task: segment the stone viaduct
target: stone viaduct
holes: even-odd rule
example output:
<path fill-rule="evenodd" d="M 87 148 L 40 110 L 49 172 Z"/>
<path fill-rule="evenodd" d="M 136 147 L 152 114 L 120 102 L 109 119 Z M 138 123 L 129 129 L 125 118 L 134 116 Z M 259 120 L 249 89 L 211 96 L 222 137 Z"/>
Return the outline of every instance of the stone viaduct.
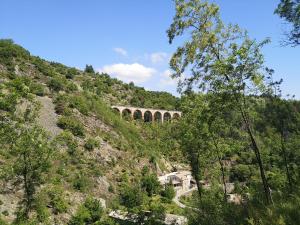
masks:
<path fill-rule="evenodd" d="M 134 120 L 142 120 L 145 122 L 149 122 L 156 121 L 161 122 L 168 121 L 174 119 L 180 118 L 182 114 L 180 111 L 165 110 L 146 108 L 133 107 L 125 106 L 112 106 L 110 107 L 119 113 L 121 117 L 125 117 L 130 118 Z"/>

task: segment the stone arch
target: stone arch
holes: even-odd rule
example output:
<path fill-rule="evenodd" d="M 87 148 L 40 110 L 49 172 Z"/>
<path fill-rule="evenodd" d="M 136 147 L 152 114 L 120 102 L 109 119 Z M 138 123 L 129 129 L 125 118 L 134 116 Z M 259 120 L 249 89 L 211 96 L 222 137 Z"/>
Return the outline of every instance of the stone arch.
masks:
<path fill-rule="evenodd" d="M 153 116 L 151 112 L 152 111 L 147 110 L 146 112 L 145 110 L 144 117 L 144 122 L 152 122 L 153 120 Z"/>
<path fill-rule="evenodd" d="M 113 109 L 113 112 L 119 115 L 121 114 L 121 112 L 119 108 L 115 107 L 111 108 Z"/>
<path fill-rule="evenodd" d="M 130 109 L 126 108 L 122 110 L 122 118 L 127 119 L 125 120 L 130 120 L 132 117 L 132 113 Z"/>
<path fill-rule="evenodd" d="M 169 112 L 165 112 L 163 116 L 163 121 L 165 122 L 166 121 L 170 121 L 172 118 L 171 114 Z"/>
<path fill-rule="evenodd" d="M 155 112 L 153 118 L 154 116 L 154 121 L 161 122 L 162 122 L 162 113 L 158 111 Z"/>
<path fill-rule="evenodd" d="M 141 110 L 137 109 L 136 109 L 133 114 L 133 119 L 136 120 L 142 120 L 143 118 L 143 114 Z"/>
<path fill-rule="evenodd" d="M 176 120 L 180 118 L 180 114 L 175 112 L 173 115 L 172 119 L 176 119 Z"/>

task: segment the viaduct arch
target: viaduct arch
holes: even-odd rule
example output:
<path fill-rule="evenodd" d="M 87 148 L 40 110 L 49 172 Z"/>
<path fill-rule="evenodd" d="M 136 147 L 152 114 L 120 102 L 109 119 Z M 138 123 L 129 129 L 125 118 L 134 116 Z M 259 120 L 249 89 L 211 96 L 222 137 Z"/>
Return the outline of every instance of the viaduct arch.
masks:
<path fill-rule="evenodd" d="M 173 119 L 177 119 L 181 117 L 182 113 L 182 112 L 178 111 L 166 110 L 157 109 L 145 108 L 134 107 L 124 106 L 112 106 L 110 107 L 118 113 L 119 113 L 122 118 L 130 118 L 134 120 L 141 120 L 145 122 L 151 122 L 155 121 L 163 123 L 163 122 L 172 120 Z"/>

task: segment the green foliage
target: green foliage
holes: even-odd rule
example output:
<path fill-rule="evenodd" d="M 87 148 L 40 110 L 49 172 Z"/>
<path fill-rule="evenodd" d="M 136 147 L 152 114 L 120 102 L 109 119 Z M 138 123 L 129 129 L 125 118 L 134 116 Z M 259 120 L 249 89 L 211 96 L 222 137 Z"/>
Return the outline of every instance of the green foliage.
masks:
<path fill-rule="evenodd" d="M 86 65 L 84 72 L 89 73 L 95 73 L 95 72 L 92 65 Z"/>
<path fill-rule="evenodd" d="M 287 39 L 286 43 L 292 45 L 292 46 L 296 46 L 300 44 L 300 2 L 297 0 L 281 0 L 275 11 L 276 15 L 277 14 L 286 21 L 291 24 L 292 28 L 289 32 L 286 33 Z"/>
<path fill-rule="evenodd" d="M 85 175 L 87 174 L 76 174 L 76 175 L 73 180 L 73 185 L 74 189 L 82 192 L 86 192 L 90 187 L 91 186 L 91 182 L 90 178 Z"/>
<path fill-rule="evenodd" d="M 69 103 L 69 107 L 78 109 L 82 114 L 87 115 L 89 114 L 91 108 L 89 104 L 90 102 L 87 98 L 87 97 L 80 95 L 76 95 L 74 96 L 73 96 L 68 99 Z"/>
<path fill-rule="evenodd" d="M 50 215 L 50 212 L 47 206 L 48 202 L 48 197 L 46 191 L 42 190 L 38 193 L 38 194 L 35 199 L 34 205 L 37 215 L 37 220 L 42 223 L 47 223 Z"/>
<path fill-rule="evenodd" d="M 67 148 L 67 150 L 69 154 L 74 154 L 76 152 L 78 145 L 77 141 L 74 137 L 70 131 L 63 131 L 57 138 L 57 140 L 60 145 L 68 147 Z"/>
<path fill-rule="evenodd" d="M 103 214 L 103 210 L 101 205 L 99 201 L 90 197 L 86 199 L 83 205 L 81 205 L 77 211 L 68 224 L 71 225 L 76 225 L 95 224 L 99 224 L 101 218 Z"/>
<path fill-rule="evenodd" d="M 65 88 L 64 84 L 65 84 L 64 80 L 58 77 L 54 77 L 51 79 L 50 80 L 48 84 L 48 87 L 52 90 L 57 92 L 60 91 L 64 90 Z"/>
<path fill-rule="evenodd" d="M 250 166 L 242 164 L 238 165 L 236 165 L 231 169 L 230 178 L 231 182 L 239 181 L 240 182 L 245 182 L 249 180 L 250 180 L 252 172 L 251 174 L 251 171 Z"/>
<path fill-rule="evenodd" d="M 87 149 L 89 151 L 95 150 L 93 149 L 99 147 L 99 142 L 96 140 L 92 138 L 88 138 L 86 141 L 84 146 L 86 150 Z"/>
<path fill-rule="evenodd" d="M 135 207 L 141 206 L 144 202 L 145 201 L 145 197 L 139 186 L 135 186 L 129 187 L 131 186 L 126 186 L 122 188 L 120 195 L 120 204 L 128 208 L 128 209 L 132 209 Z"/>
<path fill-rule="evenodd" d="M 68 203 L 66 202 L 64 193 L 62 188 L 58 187 L 54 187 L 47 191 L 50 200 L 49 205 L 51 205 L 54 213 L 56 214 L 61 213 L 63 213 L 67 211 L 68 207 Z"/>
<path fill-rule="evenodd" d="M 44 96 L 45 92 L 45 88 L 42 84 L 36 83 L 31 83 L 30 87 L 31 93 L 32 93 L 38 96 Z"/>
<path fill-rule="evenodd" d="M 11 39 L 0 39 L 0 62 L 6 66 L 8 71 L 13 72 L 14 72 L 15 67 L 14 69 L 15 63 L 13 62 L 18 62 L 22 59 L 29 59 L 30 55 L 30 53 L 26 50 L 20 46 L 15 44 L 14 43 Z"/>
<path fill-rule="evenodd" d="M 153 196 L 151 195 L 158 194 L 160 192 L 161 188 L 161 186 L 159 182 L 156 174 L 145 174 L 141 179 L 141 184 L 142 190 L 146 191 L 148 195 L 149 196 Z"/>
<path fill-rule="evenodd" d="M 183 36 L 188 35 L 188 39 L 182 46 L 178 47 L 176 51 L 171 58 L 170 65 L 173 71 L 173 77 L 182 78 L 182 74 L 187 70 L 191 69 L 192 76 L 186 77 L 179 85 L 179 89 L 188 95 L 192 93 L 192 91 L 196 85 L 201 92 L 220 98 L 216 100 L 216 104 L 215 117 L 223 106 L 230 108 L 232 112 L 237 111 L 241 116 L 240 120 L 244 125 L 256 158 L 257 165 L 260 171 L 261 179 L 264 190 L 266 202 L 271 203 L 271 195 L 261 155 L 262 150 L 258 144 L 252 124 L 254 114 L 249 114 L 251 98 L 245 96 L 269 93 L 270 89 L 266 85 L 266 80 L 264 74 L 264 63 L 264 59 L 261 48 L 270 41 L 267 39 L 259 43 L 249 38 L 246 32 L 242 31 L 237 25 L 225 25 L 220 18 L 219 8 L 216 4 L 198 0 L 192 0 L 188 1 L 176 0 L 176 14 L 168 31 L 167 30 L 170 44 L 179 36 Z M 193 165 L 199 165 L 199 155 L 197 149 L 201 148 L 203 152 L 211 148 L 207 142 L 200 142 L 193 133 L 190 138 L 194 149 L 190 155 Z M 202 136 L 210 136 L 210 128 L 200 124 Z M 195 167 L 193 174 L 194 176 L 199 174 L 199 167 Z M 220 149 L 218 143 L 214 143 L 215 149 Z M 187 131 L 185 140 L 189 140 L 189 134 Z"/>
<path fill-rule="evenodd" d="M 60 128 L 69 130 L 70 131 L 76 136 L 83 137 L 85 136 L 84 132 L 84 128 L 81 122 L 77 119 L 73 117 L 61 116 L 63 117 L 60 117 L 57 123 L 57 124 Z"/>
<path fill-rule="evenodd" d="M 21 127 L 19 134 L 15 138 L 15 143 L 11 149 L 11 154 L 17 158 L 11 163 L 12 170 L 12 174 L 13 178 L 17 179 L 23 184 L 24 192 L 24 198 L 22 202 L 23 208 L 21 208 L 21 214 L 27 218 L 28 214 L 32 209 L 35 196 L 36 188 L 42 183 L 43 179 L 43 174 L 48 170 L 51 165 L 50 157 L 53 149 L 49 146 L 47 138 L 43 130 L 38 127 Z"/>
<path fill-rule="evenodd" d="M 69 68 L 67 71 L 66 75 L 65 75 L 67 79 L 71 79 L 72 80 L 77 74 L 78 76 L 78 70 L 75 68 Z"/>
<path fill-rule="evenodd" d="M 174 188 L 173 185 L 169 184 L 167 184 L 161 192 L 161 196 L 165 198 L 166 201 L 170 203 L 175 196 L 176 193 Z"/>

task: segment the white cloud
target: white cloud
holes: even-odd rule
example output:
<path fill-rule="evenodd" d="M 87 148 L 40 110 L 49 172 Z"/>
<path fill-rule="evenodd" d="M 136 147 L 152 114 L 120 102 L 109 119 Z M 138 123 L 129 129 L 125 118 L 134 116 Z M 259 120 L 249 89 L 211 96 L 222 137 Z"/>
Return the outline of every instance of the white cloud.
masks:
<path fill-rule="evenodd" d="M 157 53 L 153 53 L 150 55 L 150 59 L 153 64 L 159 64 L 165 62 L 168 58 L 168 54 L 164 52 L 155 52 Z"/>
<path fill-rule="evenodd" d="M 127 51 L 125 49 L 121 48 L 114 48 L 113 50 L 117 53 L 123 56 L 127 56 Z"/>
<path fill-rule="evenodd" d="M 161 75 L 160 84 L 161 87 L 170 86 L 177 86 L 178 82 L 183 79 L 184 79 L 185 75 L 186 74 L 182 74 L 180 78 L 171 78 L 171 76 L 172 72 L 169 70 L 165 70 L 164 72 L 159 75 Z"/>
<path fill-rule="evenodd" d="M 152 77 L 156 72 L 156 70 L 152 68 L 136 63 L 130 64 L 126 64 L 118 63 L 120 64 L 116 64 L 108 65 L 104 66 L 100 71 L 111 75 L 117 77 L 117 78 L 126 82 L 130 82 L 132 81 L 135 83 L 142 83 L 146 81 Z"/>

